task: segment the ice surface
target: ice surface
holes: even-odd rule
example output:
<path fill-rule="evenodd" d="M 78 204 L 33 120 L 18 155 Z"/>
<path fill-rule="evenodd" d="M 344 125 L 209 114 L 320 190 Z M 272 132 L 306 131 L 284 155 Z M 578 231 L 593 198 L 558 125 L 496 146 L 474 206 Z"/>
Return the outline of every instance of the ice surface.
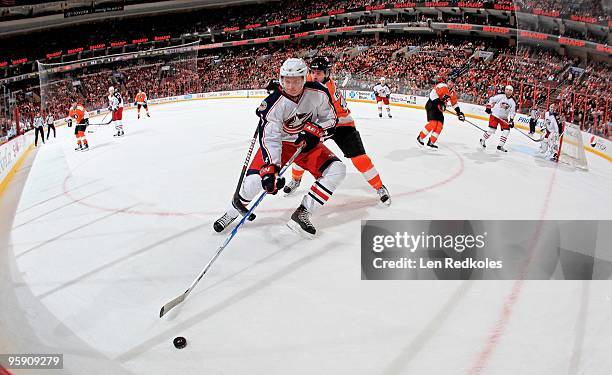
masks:
<path fill-rule="evenodd" d="M 74 152 L 73 128 L 58 128 L 58 138 L 38 150 L 20 199 L 9 238 L 1 300 L 0 347 L 9 352 L 64 352 L 65 373 L 78 374 L 399 374 L 609 374 L 612 368 L 608 349 L 612 346 L 612 284 L 608 282 L 523 282 L 515 300 L 509 297 L 515 282 L 360 281 L 360 220 L 374 219 L 612 219 L 610 162 L 588 153 L 590 172 L 573 171 L 534 157 L 537 145 L 513 130 L 507 144 L 508 154 L 495 152 L 499 131 L 484 151 L 478 147 L 479 131 L 450 117 L 440 137 L 438 153 L 418 148 L 415 139 L 426 119 L 422 110 L 392 107 L 393 119 L 379 119 L 374 104 L 350 103 L 367 151 L 392 195 L 392 207 L 378 205 L 377 196 L 349 162 L 347 178 L 319 214 L 311 218 L 321 234 L 313 241 L 303 240 L 284 226 L 313 178 L 307 175 L 295 197 L 267 196 L 257 210 L 257 220 L 244 226 L 186 302 L 159 320 L 159 308 L 187 287 L 227 235 L 213 232 L 212 222 L 223 213 L 233 192 L 257 119 L 254 114 L 258 99 L 226 99 L 151 106 L 151 118 L 136 119 L 135 111 L 125 111 L 125 138 L 113 139 L 111 127 L 101 127 L 88 134 L 90 152 Z M 172 338 L 185 335 L 189 345 L 181 351 L 173 347 Z M 508 316 L 503 304 L 512 301 Z M 495 329 L 501 325 L 501 335 L 495 339 Z"/>

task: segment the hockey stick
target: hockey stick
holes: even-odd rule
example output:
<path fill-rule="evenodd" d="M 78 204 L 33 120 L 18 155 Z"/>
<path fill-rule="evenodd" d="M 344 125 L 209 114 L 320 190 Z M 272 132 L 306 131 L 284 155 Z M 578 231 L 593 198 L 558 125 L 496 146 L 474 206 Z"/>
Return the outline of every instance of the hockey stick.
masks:
<path fill-rule="evenodd" d="M 163 306 L 160 311 L 160 318 L 172 309 L 184 301 L 187 297 L 210 268 L 212 265 L 236 234 L 239 228 L 241 227 L 267 194 L 264 190 L 255 201 L 247 212 L 233 229 L 230 234 L 223 243 L 217 250 L 214 256 L 212 257 L 198 276 L 192 283 L 186 291 Z M 297 156 L 301 153 L 303 146 L 300 146 L 284 166 L 279 173 L 279 177 L 283 175 L 285 171 L 289 168 Z"/>
<path fill-rule="evenodd" d="M 534 142 L 541 142 L 542 139 L 535 139 L 530 136 L 529 135 L 518 128 L 513 126 L 517 131 Z M 508 125 L 508 121 L 502 119 L 496 116 L 491 114 L 491 116 L 503 122 L 507 125 Z"/>
<path fill-rule="evenodd" d="M 101 123 L 92 123 L 86 125 L 89 126 L 98 126 L 107 125 L 111 123 L 112 121 L 112 117 L 108 122 L 104 122 L 104 121 L 110 112 L 107 112 L 103 118 L 102 117 Z M 94 131 L 92 130 L 88 130 L 88 133 L 94 133 Z"/>
<path fill-rule="evenodd" d="M 485 132 L 485 130 L 479 126 L 467 119 L 466 119 L 463 121 L 473 126 L 481 131 Z M 446 112 L 453 115 L 458 117 L 457 114 L 452 112 L 448 110 L 445 110 L 445 112 Z"/>
<path fill-rule="evenodd" d="M 248 210 L 244 206 L 240 201 L 240 197 L 239 193 L 249 164 L 256 139 L 259 132 L 259 125 L 258 125 L 251 140 L 250 144 L 244 164 L 232 199 L 232 203 L 235 208 L 239 211 L 242 216 L 245 216 Z M 253 221 L 257 216 L 254 214 L 250 214 L 248 218 L 249 221 Z"/>

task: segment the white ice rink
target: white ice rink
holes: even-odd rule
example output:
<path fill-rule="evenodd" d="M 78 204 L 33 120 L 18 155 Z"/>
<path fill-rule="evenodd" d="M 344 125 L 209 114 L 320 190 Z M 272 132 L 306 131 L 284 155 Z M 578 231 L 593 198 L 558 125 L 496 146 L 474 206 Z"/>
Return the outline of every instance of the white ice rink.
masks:
<path fill-rule="evenodd" d="M 152 106 L 150 118 L 136 119 L 135 111 L 126 111 L 125 138 L 113 139 L 113 129 L 101 127 L 88 135 L 90 152 L 76 152 L 71 128 L 58 128 L 58 137 L 32 154 L 31 169 L 20 172 L 25 182 L 14 213 L 0 211 L 7 230 L 0 243 L 0 353 L 64 353 L 64 370 L 46 374 L 348 374 L 436 374 L 607 375 L 612 373 L 612 282 L 545 281 L 360 281 L 360 220 L 369 219 L 612 219 L 612 178 L 610 162 L 587 152 L 590 172 L 574 171 L 535 157 L 537 144 L 512 130 L 505 155 L 494 150 L 500 132 L 491 139 L 485 152 L 478 147 L 480 132 L 449 117 L 436 152 L 419 149 L 414 138 L 425 122 L 425 111 L 392 106 L 393 119 L 379 119 L 374 104 L 350 103 L 365 145 L 394 201 L 389 209 L 377 204 L 377 196 L 347 159 L 347 178 L 322 210 L 311 219 L 318 229 L 318 238 L 307 242 L 284 226 L 302 197 L 267 196 L 257 210 L 258 219 L 244 226 L 186 302 L 160 320 L 159 307 L 185 289 L 228 234 L 213 233 L 212 222 L 223 213 L 233 193 L 257 119 L 254 113 L 259 99 L 223 99 Z M 185 335 L 189 345 L 180 351 L 173 347 L 172 338 Z M 306 176 L 300 191 L 305 192 L 313 177 Z M 0 200 L 0 210 L 8 206 Z"/>

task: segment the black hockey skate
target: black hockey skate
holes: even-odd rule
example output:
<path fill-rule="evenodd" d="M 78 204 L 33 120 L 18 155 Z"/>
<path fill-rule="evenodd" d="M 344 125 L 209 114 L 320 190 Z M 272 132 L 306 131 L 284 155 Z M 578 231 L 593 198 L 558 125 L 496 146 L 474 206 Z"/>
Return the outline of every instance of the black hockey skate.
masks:
<path fill-rule="evenodd" d="M 292 215 L 290 220 L 287 224 L 288 227 L 297 233 L 304 237 L 308 239 L 313 239 L 316 233 L 316 229 L 310 221 L 310 214 L 304 206 L 300 205 Z"/>
<path fill-rule="evenodd" d="M 218 233 L 223 231 L 226 228 L 236 219 L 238 215 L 234 216 L 231 216 L 227 211 L 224 215 L 215 221 L 213 226 L 214 230 Z"/>
<path fill-rule="evenodd" d="M 481 148 L 486 148 L 486 144 L 484 139 L 481 138 L 480 141 L 480 145 L 483 147 Z"/>
<path fill-rule="evenodd" d="M 417 141 L 419 145 L 419 146 L 424 147 L 425 145 L 426 144 L 422 141 L 424 140 L 421 140 L 420 135 L 421 134 L 417 135 Z"/>
<path fill-rule="evenodd" d="M 297 189 L 300 186 L 301 180 L 297 180 L 293 179 L 283 188 L 283 192 L 285 193 L 285 196 L 289 196 L 293 194 Z"/>
<path fill-rule="evenodd" d="M 497 150 L 505 153 L 509 152 L 507 150 L 507 148 L 506 150 L 503 146 L 499 145 L 497 146 Z"/>
<path fill-rule="evenodd" d="M 431 142 L 431 140 L 428 140 L 427 146 L 431 148 L 433 150 L 438 150 L 438 146 Z"/>

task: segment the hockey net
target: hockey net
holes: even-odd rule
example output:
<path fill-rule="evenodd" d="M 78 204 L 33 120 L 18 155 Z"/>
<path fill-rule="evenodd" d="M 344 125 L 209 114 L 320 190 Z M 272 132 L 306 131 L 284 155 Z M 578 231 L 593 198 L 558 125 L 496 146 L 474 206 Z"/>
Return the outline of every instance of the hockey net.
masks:
<path fill-rule="evenodd" d="M 588 164 L 584 147 L 583 146 L 583 142 L 582 133 L 579 126 L 571 123 L 565 122 L 564 131 L 559 141 L 557 161 L 560 163 L 565 164 L 577 169 L 588 170 Z"/>
<path fill-rule="evenodd" d="M 38 67 L 40 86 L 40 106 L 43 111 L 52 113 L 57 118 L 64 117 L 68 111 L 71 98 L 76 98 L 90 111 L 107 107 L 108 88 L 112 86 L 121 92 L 125 104 L 132 103 L 138 90 L 144 91 L 148 99 L 152 99 L 198 92 L 197 58 L 199 42 L 176 46 L 110 55 L 62 63 L 46 64 L 38 62 Z"/>

